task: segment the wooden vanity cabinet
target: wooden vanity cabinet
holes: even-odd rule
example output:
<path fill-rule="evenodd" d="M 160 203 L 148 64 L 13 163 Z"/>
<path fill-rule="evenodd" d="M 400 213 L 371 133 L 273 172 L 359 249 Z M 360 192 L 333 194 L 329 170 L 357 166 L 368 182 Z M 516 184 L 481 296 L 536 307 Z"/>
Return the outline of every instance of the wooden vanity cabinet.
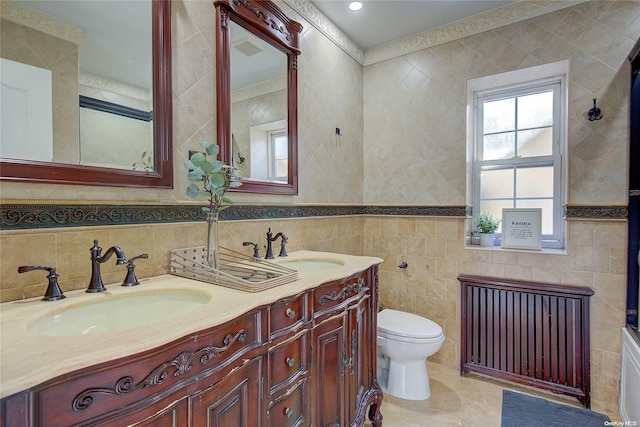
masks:
<path fill-rule="evenodd" d="M 374 427 L 381 426 L 382 393 L 376 379 L 376 337 L 377 265 L 345 279 L 333 281 L 248 312 L 230 322 L 195 333 L 158 348 L 72 372 L 1 400 L 2 425 L 9 427 L 42 426 L 100 426 L 129 425 L 163 427 L 206 426 L 228 427 L 362 426 L 368 413 Z"/>

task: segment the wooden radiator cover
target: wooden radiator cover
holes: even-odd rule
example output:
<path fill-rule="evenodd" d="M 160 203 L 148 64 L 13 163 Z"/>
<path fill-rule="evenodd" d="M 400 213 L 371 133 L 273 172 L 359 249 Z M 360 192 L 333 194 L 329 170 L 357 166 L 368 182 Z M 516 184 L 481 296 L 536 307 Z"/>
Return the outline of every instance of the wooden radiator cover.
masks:
<path fill-rule="evenodd" d="M 457 277 L 461 284 L 461 376 L 472 372 L 576 397 L 586 408 L 590 408 L 590 352 L 589 329 L 589 297 L 594 293 L 590 288 L 465 275 L 461 275 Z"/>

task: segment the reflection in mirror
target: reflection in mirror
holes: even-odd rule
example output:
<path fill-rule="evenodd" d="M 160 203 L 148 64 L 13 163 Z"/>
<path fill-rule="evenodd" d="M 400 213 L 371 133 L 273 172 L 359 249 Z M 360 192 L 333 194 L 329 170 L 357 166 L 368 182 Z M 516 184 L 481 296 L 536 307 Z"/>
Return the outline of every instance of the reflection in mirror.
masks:
<path fill-rule="evenodd" d="M 171 161 L 170 26 L 170 0 L 93 1 L 49 0 L 3 1 L 0 54 L 3 62 L 2 85 L 2 138 L 0 142 L 0 178 L 41 182 L 60 182 L 100 185 L 172 187 Z M 31 111 L 32 105 L 49 106 L 42 111 Z M 12 73 L 4 73 L 6 63 L 10 63 Z"/>
<path fill-rule="evenodd" d="M 265 41 L 258 38 L 234 22 L 230 22 L 230 39 L 231 43 L 230 60 L 232 151 L 233 165 L 238 168 L 243 179 L 272 182 L 287 182 L 288 147 L 287 102 L 287 59 L 286 55 Z M 241 163 L 239 154 L 245 158 Z"/>
<path fill-rule="evenodd" d="M 233 191 L 281 194 L 297 194 L 297 72 L 298 36 L 303 28 L 299 23 L 289 20 L 272 1 L 245 2 L 241 1 L 216 0 L 217 52 L 217 134 L 223 162 L 231 163 L 240 170 L 243 185 Z"/>

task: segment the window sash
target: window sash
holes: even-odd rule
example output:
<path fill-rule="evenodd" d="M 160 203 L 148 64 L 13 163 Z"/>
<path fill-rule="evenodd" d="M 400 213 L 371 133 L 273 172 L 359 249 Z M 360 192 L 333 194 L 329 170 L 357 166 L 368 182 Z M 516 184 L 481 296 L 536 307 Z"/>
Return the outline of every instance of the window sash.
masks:
<path fill-rule="evenodd" d="M 287 129 L 281 129 L 277 130 L 268 132 L 268 150 L 269 172 L 269 179 L 277 181 L 278 180 L 282 180 L 286 178 L 286 175 L 282 176 L 278 175 L 278 161 L 287 159 L 287 157 L 280 158 L 276 156 L 276 149 L 275 145 L 279 139 L 287 137 Z"/>

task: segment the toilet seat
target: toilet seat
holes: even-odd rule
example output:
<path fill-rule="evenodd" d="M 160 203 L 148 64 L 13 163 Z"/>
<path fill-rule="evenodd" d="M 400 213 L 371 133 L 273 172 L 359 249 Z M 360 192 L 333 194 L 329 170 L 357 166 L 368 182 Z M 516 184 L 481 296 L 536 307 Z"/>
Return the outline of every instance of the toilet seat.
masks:
<path fill-rule="evenodd" d="M 394 340 L 409 342 L 418 342 L 422 343 L 435 342 L 442 340 L 444 335 L 441 327 L 436 323 L 424 317 L 413 314 L 391 309 L 385 309 L 378 313 L 377 322 L 378 335 Z"/>

